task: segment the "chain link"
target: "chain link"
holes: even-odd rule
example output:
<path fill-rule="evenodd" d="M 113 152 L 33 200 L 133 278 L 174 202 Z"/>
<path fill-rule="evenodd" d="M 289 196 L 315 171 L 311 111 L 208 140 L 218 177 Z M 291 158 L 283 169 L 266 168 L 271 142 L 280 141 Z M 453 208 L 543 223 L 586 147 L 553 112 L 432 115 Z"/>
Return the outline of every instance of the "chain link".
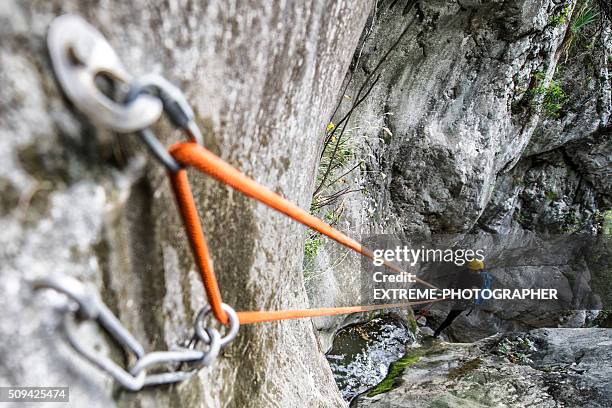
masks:
<path fill-rule="evenodd" d="M 52 276 L 34 280 L 31 285 L 35 290 L 52 289 L 67 296 L 72 301 L 71 307 L 63 308 L 62 328 L 70 346 L 87 360 L 112 377 L 123 387 L 132 391 L 137 391 L 147 386 L 176 383 L 189 379 L 199 368 L 212 365 L 222 348 L 226 346 L 236 335 L 239 325 L 236 313 L 230 306 L 224 304 L 224 309 L 230 317 L 230 326 L 227 335 L 222 337 L 217 329 L 203 326 L 203 318 L 211 311 L 208 306 L 200 311 L 196 320 L 193 339 L 188 347 L 177 347 L 168 351 L 154 351 L 146 353 L 143 347 L 121 323 L 102 301 L 98 293 L 74 278 L 66 276 Z M 85 345 L 77 334 L 78 326 L 77 318 L 81 321 L 96 321 L 102 329 L 106 331 L 118 345 L 134 358 L 134 362 L 128 370 L 102 354 Z M 148 370 L 157 366 L 166 366 L 161 370 L 148 374 Z M 205 343 L 205 350 L 196 350 L 197 342 Z"/>

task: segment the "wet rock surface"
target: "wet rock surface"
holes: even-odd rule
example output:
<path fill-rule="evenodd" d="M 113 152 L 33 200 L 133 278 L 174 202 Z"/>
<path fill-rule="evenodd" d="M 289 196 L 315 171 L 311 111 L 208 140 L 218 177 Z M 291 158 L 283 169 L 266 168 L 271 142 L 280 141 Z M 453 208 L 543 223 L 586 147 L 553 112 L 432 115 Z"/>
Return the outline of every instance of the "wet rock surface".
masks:
<path fill-rule="evenodd" d="M 527 333 L 492 336 L 472 344 L 460 343 L 446 343 L 426 338 L 421 347 L 407 352 L 420 356 L 418 361 L 406 368 L 402 374 L 395 382 L 395 388 L 387 392 L 370 397 L 366 395 L 359 396 L 351 406 L 358 407 L 410 408 L 427 407 L 444 407 L 448 408 L 473 407 L 578 407 L 604 408 L 612 405 L 612 329 L 538 329 Z"/>
<path fill-rule="evenodd" d="M 350 401 L 357 395 L 371 388 L 385 378 L 392 363 L 400 358 L 404 353 L 406 348 L 414 344 L 415 336 L 403 323 L 399 318 L 391 318 L 383 316 L 371 320 L 365 323 L 360 323 L 342 328 L 334 337 L 331 350 L 326 354 L 336 381 L 344 399 Z"/>

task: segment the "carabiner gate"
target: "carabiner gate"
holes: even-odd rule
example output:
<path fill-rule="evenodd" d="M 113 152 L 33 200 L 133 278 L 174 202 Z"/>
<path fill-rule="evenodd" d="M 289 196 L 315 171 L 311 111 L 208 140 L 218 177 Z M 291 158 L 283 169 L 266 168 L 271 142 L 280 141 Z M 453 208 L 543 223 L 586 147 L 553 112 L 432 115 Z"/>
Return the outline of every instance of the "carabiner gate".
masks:
<path fill-rule="evenodd" d="M 163 110 L 167 115 L 173 125 L 185 132 L 194 143 L 203 144 L 203 137 L 201 132 L 194 119 L 194 113 L 181 90 L 159 75 L 151 74 L 136 79 L 133 83 L 126 99 L 126 103 L 130 103 L 142 94 L 156 96 L 161 100 L 163 106 Z M 160 161 L 172 174 L 178 171 L 183 167 L 168 152 L 164 145 L 158 140 L 154 133 L 150 128 L 146 127 L 138 131 L 138 134 L 159 162 Z"/>

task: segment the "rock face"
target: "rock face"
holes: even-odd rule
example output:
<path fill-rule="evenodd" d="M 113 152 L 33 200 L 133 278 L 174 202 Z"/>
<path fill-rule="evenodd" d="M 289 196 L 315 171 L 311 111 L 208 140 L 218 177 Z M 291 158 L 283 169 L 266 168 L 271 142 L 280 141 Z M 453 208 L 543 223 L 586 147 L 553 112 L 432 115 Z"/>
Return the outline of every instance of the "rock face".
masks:
<path fill-rule="evenodd" d="M 71 275 L 98 288 L 107 304 L 148 350 L 165 350 L 190 337 L 195 314 L 206 302 L 162 167 L 152 160 L 133 135 L 117 135 L 93 126 L 61 97 L 47 56 L 45 37 L 48 24 L 56 16 L 67 12 L 79 14 L 105 34 L 130 72 L 137 75 L 156 71 L 182 87 L 193 106 L 208 148 L 258 181 L 303 206 L 308 205 L 316 163 L 319 130 L 323 129 L 370 9 L 366 2 L 336 1 L 265 5 L 248 2 L 171 2 L 9 1 L 0 10 L 1 61 L 0 158 L 1 227 L 0 378 L 2 385 L 69 386 L 73 406 L 336 406 L 344 405 L 308 320 L 242 327 L 239 337 L 214 365 L 182 385 L 148 389 L 136 394 L 116 390 L 110 379 L 76 356 L 61 338 L 54 306 L 63 304 L 63 297 L 50 293 L 34 294 L 25 280 L 44 275 Z M 192 174 L 192 181 L 225 301 L 237 310 L 303 307 L 307 305 L 300 264 L 303 251 L 303 228 L 205 177 Z M 81 328 L 80 337 L 121 362 L 122 356 L 94 325 Z M 181 138 L 168 125 L 158 125 L 154 129 L 166 145 Z"/>
<path fill-rule="evenodd" d="M 399 407 L 406 408 L 429 407 L 563 407 L 607 407 L 612 403 L 611 342 L 612 329 L 538 329 L 522 335 L 494 336 L 472 344 L 433 342 L 407 352 L 414 355 L 413 362 L 394 382 L 396 388 L 372 397 L 360 396 L 355 403 L 354 407 Z"/>
<path fill-rule="evenodd" d="M 543 74 L 552 76 L 565 29 L 548 22 L 558 11 L 549 1 L 534 1 L 492 2 L 409 2 L 404 6 L 397 2 L 381 4 L 376 26 L 366 41 L 362 67 L 355 75 L 363 78 L 369 75 L 386 50 L 382 44 L 390 44 L 399 39 L 396 49 L 379 68 L 380 79 L 373 88 L 368 102 L 363 104 L 353 115 L 362 127 L 367 122 L 371 126 L 362 134 L 377 158 L 368 162 L 369 169 L 377 169 L 388 177 L 370 180 L 388 195 L 378 210 L 392 212 L 404 233 L 423 231 L 437 233 L 467 232 L 473 227 L 488 202 L 498 175 L 515 164 L 528 143 L 537 123 L 538 116 L 535 110 L 513 111 L 512 106 L 524 95 L 535 72 L 547 71 Z"/>
<path fill-rule="evenodd" d="M 548 100 L 544 102 L 540 121 L 518 163 L 514 168 L 498 177 L 492 197 L 478 223 L 481 228 L 499 233 L 507 233 L 517 229 L 526 229 L 555 234 L 596 231 L 601 224 L 601 214 L 611 208 L 610 164 L 612 160 L 612 137 L 611 118 L 612 110 L 610 60 L 612 49 L 609 23 L 605 19 L 601 28 L 587 27 L 583 33 L 567 34 L 562 47 L 562 57 L 558 63 L 551 85 L 544 90 L 550 99 L 551 88 L 562 94 L 556 102 Z M 579 18 L 582 11 L 583 3 L 579 3 L 575 18 Z M 597 36 L 593 30 L 601 30 Z"/>
<path fill-rule="evenodd" d="M 526 233 L 566 234 L 575 232 L 600 233 L 604 213 L 610 209 L 611 129 L 610 27 L 606 19 L 579 27 L 575 21 L 584 17 L 586 3 L 557 4 L 549 0 L 533 1 L 381 1 L 366 27 L 345 84 L 343 102 L 331 122 L 346 125 L 345 137 L 352 141 L 355 159 L 344 167 L 348 169 L 359 160 L 364 163 L 343 179 L 351 188 L 360 190 L 323 209 L 322 214 L 341 207 L 338 225 L 362 235 L 375 233 L 418 234 L 469 234 L 496 235 L 518 244 Z M 362 301 L 358 281 L 359 259 L 351 258 L 332 244 L 319 249 L 313 281 L 307 283 L 312 303 L 347 304 Z M 327 318 L 316 322 L 324 338 L 346 322 L 343 318 Z M 490 321 L 489 330 L 480 336 L 492 335 L 500 325 Z M 329 259 L 343 259 L 330 267 Z M 341 189 L 332 185 L 327 194 Z"/>

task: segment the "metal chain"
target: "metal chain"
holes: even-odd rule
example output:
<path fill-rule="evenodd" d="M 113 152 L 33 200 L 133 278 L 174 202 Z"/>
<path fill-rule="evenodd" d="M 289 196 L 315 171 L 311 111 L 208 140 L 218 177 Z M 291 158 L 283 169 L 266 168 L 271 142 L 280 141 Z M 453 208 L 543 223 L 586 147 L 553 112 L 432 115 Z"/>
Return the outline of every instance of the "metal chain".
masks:
<path fill-rule="evenodd" d="M 72 15 L 63 15 L 53 21 L 48 32 L 48 47 L 56 77 L 67 98 L 94 122 L 117 132 L 137 132 L 157 160 L 163 164 L 170 173 L 177 173 L 182 167 L 168 152 L 149 127 L 165 113 L 172 124 L 186 134 L 190 140 L 198 144 L 203 144 L 203 137 L 194 119 L 194 114 L 183 92 L 161 76 L 152 74 L 134 78 L 124 68 L 115 52 L 100 32 L 80 17 Z M 238 316 L 230 306 L 223 304 L 223 308 L 229 317 L 229 330 L 223 338 L 217 329 L 204 326 L 204 318 L 210 314 L 211 309 L 208 305 L 198 313 L 194 327 L 194 334 L 187 347 L 176 347 L 171 350 L 146 352 L 142 346 L 104 304 L 97 293 L 73 278 L 65 276 L 52 276 L 33 281 L 34 289 L 49 288 L 68 296 L 76 307 L 64 309 L 62 328 L 70 345 L 87 360 L 110 375 L 125 388 L 136 392 L 146 386 L 179 382 L 190 378 L 198 368 L 211 365 L 218 356 L 220 349 L 228 345 L 235 337 L 239 329 Z M 83 344 L 76 333 L 79 321 L 96 321 L 135 362 L 127 369 Z M 127 88 L 125 101 L 112 100 L 99 89 L 96 81 L 101 74 L 111 80 L 115 88 Z M 204 344 L 204 350 L 195 349 L 199 342 Z"/>
<path fill-rule="evenodd" d="M 203 320 L 210 312 L 210 306 L 204 307 L 199 313 L 195 321 L 193 342 L 187 347 L 176 347 L 171 350 L 146 352 L 143 347 L 121 323 L 102 301 L 98 293 L 72 277 L 64 276 L 54 276 L 37 279 L 31 283 L 35 290 L 52 289 L 67 296 L 72 302 L 72 307 L 65 307 L 63 311 L 62 328 L 70 345 L 87 360 L 110 375 L 123 387 L 132 391 L 137 391 L 147 386 L 176 383 L 189 379 L 199 368 L 212 365 L 221 350 L 235 338 L 239 327 L 238 318 L 233 308 L 225 304 L 222 306 L 230 318 L 230 326 L 227 334 L 223 338 L 217 329 L 203 326 Z M 96 321 L 122 349 L 135 358 L 134 363 L 127 369 L 83 344 L 76 332 L 78 327 L 77 321 Z M 199 341 L 205 345 L 206 350 L 196 350 Z M 150 374 L 148 370 L 157 366 L 165 367 Z"/>

